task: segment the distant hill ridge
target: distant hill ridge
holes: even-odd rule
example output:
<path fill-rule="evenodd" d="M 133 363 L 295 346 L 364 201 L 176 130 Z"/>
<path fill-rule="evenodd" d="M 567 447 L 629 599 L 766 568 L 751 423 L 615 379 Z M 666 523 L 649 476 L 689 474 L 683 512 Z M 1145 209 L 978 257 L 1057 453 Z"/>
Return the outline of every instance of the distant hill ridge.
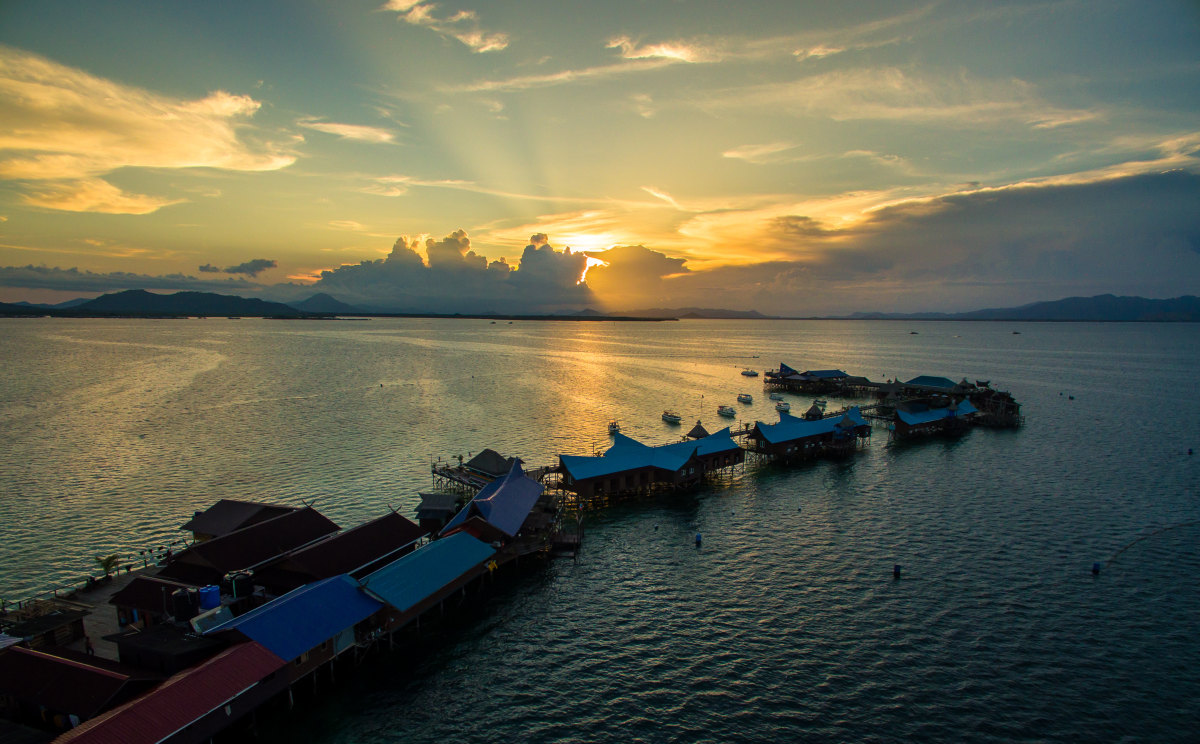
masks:
<path fill-rule="evenodd" d="M 1090 297 L 1072 297 L 1054 301 L 1037 302 L 1017 307 L 987 309 L 957 313 L 855 313 L 846 317 L 860 319 L 994 320 L 1060 321 L 1101 321 L 1120 322 L 1143 321 L 1200 321 L 1200 297 L 1184 296 L 1168 299 L 1154 299 L 1107 294 Z"/>
<path fill-rule="evenodd" d="M 191 291 L 168 294 L 157 294 L 142 290 L 128 290 L 101 296 L 92 300 L 74 300 L 56 305 L 41 305 L 26 303 L 0 303 L 0 315 L 15 316 L 57 315 L 68 316 L 178 316 L 189 315 L 289 317 L 355 315 L 365 312 L 324 293 L 316 294 L 306 300 L 289 305 L 252 298 Z M 825 316 L 830 319 L 1077 321 L 1175 321 L 1200 322 L 1200 297 L 1184 296 L 1168 299 L 1154 299 L 1106 294 L 1092 297 L 1072 297 L 1054 301 L 1038 302 L 1011 308 L 996 308 L 957 313 L 898 313 L 862 312 L 841 316 Z M 748 319 L 768 319 L 773 318 L 753 310 L 745 311 L 688 307 L 671 309 L 657 308 L 605 316 L 590 308 L 563 316 L 544 316 L 551 318 L 577 317 L 581 319 L 619 318 Z M 444 313 L 437 317 L 453 317 Z"/>

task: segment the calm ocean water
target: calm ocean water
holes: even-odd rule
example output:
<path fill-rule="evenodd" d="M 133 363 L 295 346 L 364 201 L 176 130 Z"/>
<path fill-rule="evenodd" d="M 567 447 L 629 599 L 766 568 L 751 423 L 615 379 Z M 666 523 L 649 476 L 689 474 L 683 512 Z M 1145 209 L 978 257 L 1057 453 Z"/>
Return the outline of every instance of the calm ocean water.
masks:
<path fill-rule="evenodd" d="M 694 321 L 656 324 L 423 320 L 328 321 L 0 319 L 0 597 L 13 601 L 88 574 L 93 556 L 167 544 L 184 536 L 177 525 L 221 497 L 311 504 L 346 527 L 379 515 L 390 506 L 410 516 L 429 479 L 429 461 L 492 447 L 536 465 L 606 447 L 605 422 L 619 418 L 626 433 L 651 443 L 671 441 L 682 432 L 658 420 L 667 406 L 716 428 L 715 407 L 745 390 L 756 395 L 743 418 L 775 419 L 759 382 L 740 376 L 742 367 L 840 368 L 875 379 L 929 374 L 990 380 L 1023 403 L 1027 424 L 1021 431 L 974 430 L 962 439 L 892 448 L 879 428 L 869 449 L 850 461 L 747 472 L 728 484 L 590 515 L 583 554 L 532 574 L 413 670 L 350 681 L 295 723 L 307 739 L 331 742 L 533 741 L 1194 741 L 1200 726 L 1200 454 L 1200 399 L 1191 388 L 1200 363 L 1200 325 Z"/>

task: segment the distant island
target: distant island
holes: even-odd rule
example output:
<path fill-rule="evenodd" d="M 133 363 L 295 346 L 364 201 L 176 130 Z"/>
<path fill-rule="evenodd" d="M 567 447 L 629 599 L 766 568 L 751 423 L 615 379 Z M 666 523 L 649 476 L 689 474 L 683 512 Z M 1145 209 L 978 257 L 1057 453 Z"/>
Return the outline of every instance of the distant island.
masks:
<path fill-rule="evenodd" d="M 753 310 L 746 311 L 696 307 L 644 309 L 628 313 L 604 313 L 593 309 L 551 314 L 384 312 L 357 308 L 322 292 L 302 301 L 288 304 L 221 294 L 189 291 L 161 295 L 138 289 L 107 294 L 94 299 L 79 299 L 53 305 L 23 303 L 0 303 L 0 315 L 12 317 L 50 316 L 69 317 L 258 317 L 288 319 L 329 319 L 348 316 L 377 317 L 464 318 L 500 320 L 612 321 L 664 321 L 697 319 L 759 320 L 772 319 L 973 321 L 1200 322 L 1200 297 L 1188 296 L 1165 299 L 1103 295 L 1038 302 L 1010 308 L 995 308 L 956 313 L 911 313 L 858 312 L 849 315 L 796 318 L 765 315 Z"/>

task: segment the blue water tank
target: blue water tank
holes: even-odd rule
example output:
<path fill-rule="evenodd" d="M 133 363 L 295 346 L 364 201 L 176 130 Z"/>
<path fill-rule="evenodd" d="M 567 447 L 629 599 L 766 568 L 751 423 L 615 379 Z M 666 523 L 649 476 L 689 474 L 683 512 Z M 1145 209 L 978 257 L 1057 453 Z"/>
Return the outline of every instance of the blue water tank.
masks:
<path fill-rule="evenodd" d="M 200 610 L 203 611 L 213 609 L 220 606 L 220 591 L 218 586 L 214 585 L 209 585 L 199 588 L 200 604 Z"/>

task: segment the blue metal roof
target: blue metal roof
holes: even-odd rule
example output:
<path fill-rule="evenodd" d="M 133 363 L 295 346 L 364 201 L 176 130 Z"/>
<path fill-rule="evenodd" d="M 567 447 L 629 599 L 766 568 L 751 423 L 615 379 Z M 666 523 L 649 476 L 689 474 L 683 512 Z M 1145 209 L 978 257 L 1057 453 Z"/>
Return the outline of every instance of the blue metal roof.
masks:
<path fill-rule="evenodd" d="M 920 412 L 912 412 L 897 410 L 896 415 L 902 422 L 910 426 L 925 424 L 949 418 L 964 416 L 978 412 L 976 408 L 966 399 L 958 403 L 956 410 L 949 407 L 928 409 Z"/>
<path fill-rule="evenodd" d="M 739 449 L 738 444 L 731 439 L 729 426 L 702 439 L 655 446 L 646 445 L 620 433 L 614 434 L 614 445 L 601 456 L 597 457 L 560 455 L 563 466 L 574 479 L 581 480 L 650 467 L 671 472 L 679 471 L 693 455 L 706 456 Z"/>
<path fill-rule="evenodd" d="M 780 411 L 780 422 L 776 424 L 768 424 L 757 422 L 756 429 L 767 442 L 774 444 L 833 433 L 844 420 L 854 427 L 869 426 L 857 407 L 851 407 L 843 417 L 833 417 L 809 421 Z"/>
<path fill-rule="evenodd" d="M 363 593 L 356 582 L 347 575 L 343 574 L 300 587 L 232 620 L 209 629 L 205 635 L 236 629 L 286 661 L 290 661 L 366 618 L 383 607 L 382 603 Z"/>
<path fill-rule="evenodd" d="M 958 384 L 948 378 L 935 376 L 922 375 L 909 380 L 903 384 L 908 385 L 952 389 Z"/>
<path fill-rule="evenodd" d="M 839 370 L 808 370 L 803 373 L 803 376 L 818 379 L 832 379 L 849 377 L 846 372 Z"/>
<path fill-rule="evenodd" d="M 531 510 L 544 491 L 543 485 L 526 476 L 518 463 L 514 462 L 508 474 L 488 484 L 444 527 L 441 534 L 446 534 L 473 516 L 478 516 L 510 536 L 516 535 Z"/>
<path fill-rule="evenodd" d="M 362 586 L 367 592 L 401 611 L 406 611 L 435 593 L 495 554 L 492 547 L 464 532 L 457 532 L 432 542 L 370 574 L 362 580 Z"/>

